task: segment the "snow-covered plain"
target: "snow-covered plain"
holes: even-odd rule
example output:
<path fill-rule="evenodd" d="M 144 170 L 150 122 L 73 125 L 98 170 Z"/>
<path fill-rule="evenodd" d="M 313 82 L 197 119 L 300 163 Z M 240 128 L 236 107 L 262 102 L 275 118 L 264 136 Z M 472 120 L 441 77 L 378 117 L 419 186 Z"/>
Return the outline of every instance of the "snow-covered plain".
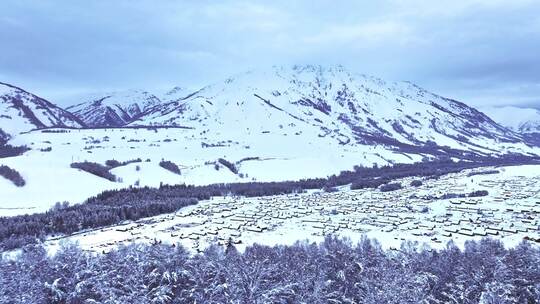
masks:
<path fill-rule="evenodd" d="M 401 179 L 404 189 L 388 192 L 371 189 L 350 191 L 345 186 L 337 192 L 329 193 L 310 191 L 306 193 L 255 198 L 231 197 L 216 197 L 185 208 L 175 213 L 162 215 L 91 231 L 84 231 L 68 237 L 52 237 L 45 243 L 52 252 L 60 243 L 67 240 L 78 242 L 83 249 L 98 252 L 105 252 L 118 245 L 135 242 L 181 244 L 195 252 L 202 250 L 212 243 L 225 244 L 231 240 L 240 249 L 254 243 L 271 245 L 278 244 L 290 244 L 300 240 L 321 241 L 325 235 L 332 234 L 349 237 L 353 242 L 364 236 L 377 238 L 385 248 L 398 248 L 403 241 L 416 241 L 433 248 L 441 248 L 450 240 L 462 247 L 467 240 L 478 239 L 487 236 L 500 239 L 508 246 L 514 246 L 525 238 L 540 239 L 540 165 L 496 168 L 481 168 L 444 176 L 439 179 L 423 180 L 423 185 L 417 188 L 408 185 L 414 178 Z M 477 190 L 489 190 L 489 196 L 473 198 L 435 199 L 424 199 L 428 196 L 439 197 L 446 193 L 466 194 Z M 472 171 L 494 170 L 500 170 L 495 174 L 467 176 Z"/>
<path fill-rule="evenodd" d="M 40 130 L 22 134 L 12 140 L 12 144 L 29 146 L 32 150 L 20 156 L 0 159 L 0 163 L 19 171 L 26 181 L 25 187 L 17 187 L 7 180 L 0 179 L 0 216 L 5 216 L 46 211 L 57 202 L 69 201 L 73 205 L 105 190 L 134 186 L 138 182 L 139 186 L 157 186 L 161 183 L 168 184 L 182 183 L 200 185 L 221 182 L 274 181 L 316 177 L 323 177 L 351 169 L 355 165 L 387 164 L 391 161 L 407 163 L 420 161 L 423 156 L 389 151 L 382 146 L 344 146 L 337 144 L 333 138 L 318 138 L 316 134 L 305 135 L 318 141 L 299 140 L 298 136 L 286 132 L 262 134 L 260 138 L 237 138 L 224 136 L 218 141 L 201 135 L 197 130 L 176 128 L 149 129 L 57 129 L 60 133 L 52 133 L 48 130 Z M 112 182 L 100 177 L 69 167 L 72 162 L 90 161 L 103 164 L 108 160 L 124 161 L 141 158 L 142 162 L 115 168 L 111 170 L 122 182 Z M 224 158 L 231 162 L 237 162 L 246 157 L 256 157 L 260 159 L 244 161 L 237 165 L 240 174 L 235 174 L 222 165 L 216 171 L 215 164 L 218 158 Z M 161 168 L 158 163 L 163 159 L 172 161 L 180 166 L 182 174 L 178 175 Z M 202 143 L 218 145 L 213 147 L 202 147 Z M 50 147 L 50 152 L 40 151 Z"/>

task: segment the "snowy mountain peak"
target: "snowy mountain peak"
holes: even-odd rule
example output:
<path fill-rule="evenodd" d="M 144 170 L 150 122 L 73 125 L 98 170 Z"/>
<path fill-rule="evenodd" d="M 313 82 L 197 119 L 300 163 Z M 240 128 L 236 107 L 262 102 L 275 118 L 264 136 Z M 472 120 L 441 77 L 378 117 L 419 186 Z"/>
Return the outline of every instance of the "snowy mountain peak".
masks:
<path fill-rule="evenodd" d="M 61 117 L 72 117 L 76 123 L 59 124 L 35 122 L 33 127 L 58 126 L 87 126 L 93 128 L 105 127 L 142 126 L 187 127 L 203 135 L 202 141 L 217 142 L 231 140 L 257 143 L 265 133 L 277 136 L 294 136 L 296 140 L 308 143 L 325 142 L 349 147 L 368 146 L 380 146 L 403 153 L 422 154 L 460 153 L 493 154 L 511 152 L 527 154 L 529 146 L 539 144 L 534 140 L 503 127 L 481 112 L 458 101 L 434 94 L 410 82 L 389 82 L 379 78 L 351 72 L 341 66 L 296 65 L 292 66 L 274 66 L 238 74 L 194 92 L 178 86 L 157 95 L 143 90 L 134 90 L 95 94 L 80 98 L 82 102 L 68 108 L 76 117 L 68 113 Z M 524 124 L 522 128 L 534 128 L 533 124 Z M 9 91 L 5 96 L 16 94 Z"/>
<path fill-rule="evenodd" d="M 143 112 L 152 107 L 161 103 L 161 100 L 155 95 L 143 90 L 129 90 L 114 92 L 88 95 L 81 98 L 83 102 L 66 108 L 83 121 L 90 127 L 115 127 L 122 126 L 130 122 Z"/>
<path fill-rule="evenodd" d="M 16 134 L 34 129 L 53 127 L 66 127 L 79 128 L 84 126 L 84 123 L 80 121 L 77 117 L 46 100 L 28 92 L 20 88 L 0 81 L 0 140 L 4 140 Z"/>
<path fill-rule="evenodd" d="M 385 145 L 398 149 L 417 152 L 435 146 L 450 150 L 491 152 L 504 150 L 510 145 L 522 142 L 521 136 L 501 126 L 479 111 L 460 102 L 431 93 L 409 82 L 387 82 L 378 78 L 350 72 L 341 66 L 327 67 L 313 65 L 293 66 L 274 66 L 270 68 L 254 70 L 227 78 L 222 82 L 207 86 L 180 101 L 171 102 L 149 109 L 130 125 L 183 126 L 199 130 L 205 134 L 235 138 L 255 137 L 272 132 L 301 135 L 298 140 L 314 141 L 322 137 L 330 138 L 342 145 Z"/>

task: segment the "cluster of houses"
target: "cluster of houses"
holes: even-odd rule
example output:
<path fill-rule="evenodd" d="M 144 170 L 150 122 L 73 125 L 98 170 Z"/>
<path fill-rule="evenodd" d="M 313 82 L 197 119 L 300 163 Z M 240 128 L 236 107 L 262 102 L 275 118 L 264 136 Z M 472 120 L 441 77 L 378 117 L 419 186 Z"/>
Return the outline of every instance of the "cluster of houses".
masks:
<path fill-rule="evenodd" d="M 235 197 L 218 197 L 183 209 L 174 214 L 158 216 L 102 230 L 108 237 L 94 238 L 102 241 L 88 243 L 95 251 L 121 243 L 136 241 L 180 243 L 196 251 L 204 250 L 210 243 L 227 244 L 242 244 L 262 241 L 267 234 L 273 233 L 285 239 L 294 234 L 296 238 L 308 239 L 334 234 L 368 233 L 373 232 L 383 233 L 396 240 L 416 240 L 430 244 L 446 244 L 449 240 L 486 237 L 527 239 L 535 243 L 540 242 L 540 180 L 521 176 L 483 175 L 468 177 L 466 172 L 447 175 L 436 179 L 426 179 L 420 187 L 408 186 L 413 178 L 405 178 L 400 181 L 404 187 L 396 191 L 382 192 L 374 189 L 350 190 L 345 189 L 335 192 L 314 191 L 303 193 L 253 198 Z M 441 199 L 442 195 L 450 193 L 465 194 L 478 190 L 489 190 L 489 195 L 481 197 L 464 197 Z"/>

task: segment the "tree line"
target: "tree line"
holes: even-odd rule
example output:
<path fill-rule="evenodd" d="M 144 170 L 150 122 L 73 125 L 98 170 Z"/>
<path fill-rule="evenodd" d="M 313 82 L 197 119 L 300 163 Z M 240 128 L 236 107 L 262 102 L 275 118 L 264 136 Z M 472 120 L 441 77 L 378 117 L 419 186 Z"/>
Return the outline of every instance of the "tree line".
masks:
<path fill-rule="evenodd" d="M 105 163 L 105 165 L 111 169 L 119 167 L 128 165 L 132 163 L 138 163 L 142 162 L 142 159 L 140 158 L 135 158 L 137 159 L 133 159 L 125 161 L 119 161 L 114 159 L 108 160 Z"/>
<path fill-rule="evenodd" d="M 86 161 L 82 162 L 77 162 L 71 163 L 70 167 L 72 168 L 79 169 L 94 175 L 101 177 L 110 181 L 115 182 L 117 179 L 117 177 L 109 171 L 111 167 L 94 162 Z"/>
<path fill-rule="evenodd" d="M 17 156 L 21 155 L 25 152 L 29 150 L 31 149 L 25 146 L 15 146 L 8 144 L 3 144 L 0 139 L 0 158 L 3 158 Z"/>
<path fill-rule="evenodd" d="M 159 162 L 159 166 L 176 174 L 181 175 L 181 170 L 178 166 L 178 165 L 172 162 L 173 161 L 163 160 L 163 159 Z"/>
<path fill-rule="evenodd" d="M 438 303 L 483 304 L 536 303 L 540 302 L 540 249 L 524 242 L 508 250 L 500 241 L 489 239 L 466 242 L 462 250 L 450 242 L 444 249 L 434 250 L 409 242 L 403 242 L 399 248 L 384 250 L 377 241 L 363 238 L 356 245 L 348 240 L 330 236 L 320 243 L 298 242 L 290 246 L 277 245 L 272 247 L 254 244 L 241 252 L 231 245 L 224 248 L 213 244 L 200 254 L 192 255 L 181 246 L 160 244 L 148 245 L 139 243 L 119 247 L 106 254 L 94 254 L 83 251 L 75 244 L 65 242 L 53 256 L 40 245 L 29 245 L 14 259 L 0 258 L 0 303 L 261 303 L 357 303 L 361 304 L 410 303 Z"/>
<path fill-rule="evenodd" d="M 56 206 L 47 212 L 28 215 L 9 217 L 0 217 L 0 252 L 22 247 L 27 244 L 37 243 L 43 240 L 48 236 L 70 234 L 81 230 L 105 227 L 129 220 L 137 220 L 141 218 L 174 212 L 185 206 L 196 204 L 197 200 L 193 198 L 154 198 L 150 196 L 140 196 L 131 201 L 111 203 L 109 200 L 97 201 L 70 206 L 66 203 L 64 207 Z"/>
<path fill-rule="evenodd" d="M 5 165 L 0 165 L 0 175 L 9 180 L 15 185 L 18 187 L 23 187 L 26 183 L 24 179 L 18 171 L 9 167 Z"/>

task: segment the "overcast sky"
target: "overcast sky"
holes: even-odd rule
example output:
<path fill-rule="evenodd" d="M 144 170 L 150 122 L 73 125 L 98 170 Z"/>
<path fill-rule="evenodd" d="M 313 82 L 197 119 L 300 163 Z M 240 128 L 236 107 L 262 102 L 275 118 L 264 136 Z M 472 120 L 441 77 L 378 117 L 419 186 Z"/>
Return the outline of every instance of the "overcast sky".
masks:
<path fill-rule="evenodd" d="M 12 83 L 60 104 L 66 103 L 66 96 L 86 92 L 136 88 L 154 89 L 176 86 L 197 87 L 218 81 L 230 75 L 261 66 L 311 63 L 323 65 L 341 64 L 353 71 L 377 76 L 390 80 L 409 80 L 432 91 L 476 106 L 493 105 L 515 105 L 540 108 L 540 4 L 534 0 L 485 0 L 453 1 L 413 0 L 319 1 L 313 0 L 233 1 L 177 1 L 153 0 L 145 1 L 95 0 L 89 1 L 3 0 L 0 5 L 0 81 Z"/>

